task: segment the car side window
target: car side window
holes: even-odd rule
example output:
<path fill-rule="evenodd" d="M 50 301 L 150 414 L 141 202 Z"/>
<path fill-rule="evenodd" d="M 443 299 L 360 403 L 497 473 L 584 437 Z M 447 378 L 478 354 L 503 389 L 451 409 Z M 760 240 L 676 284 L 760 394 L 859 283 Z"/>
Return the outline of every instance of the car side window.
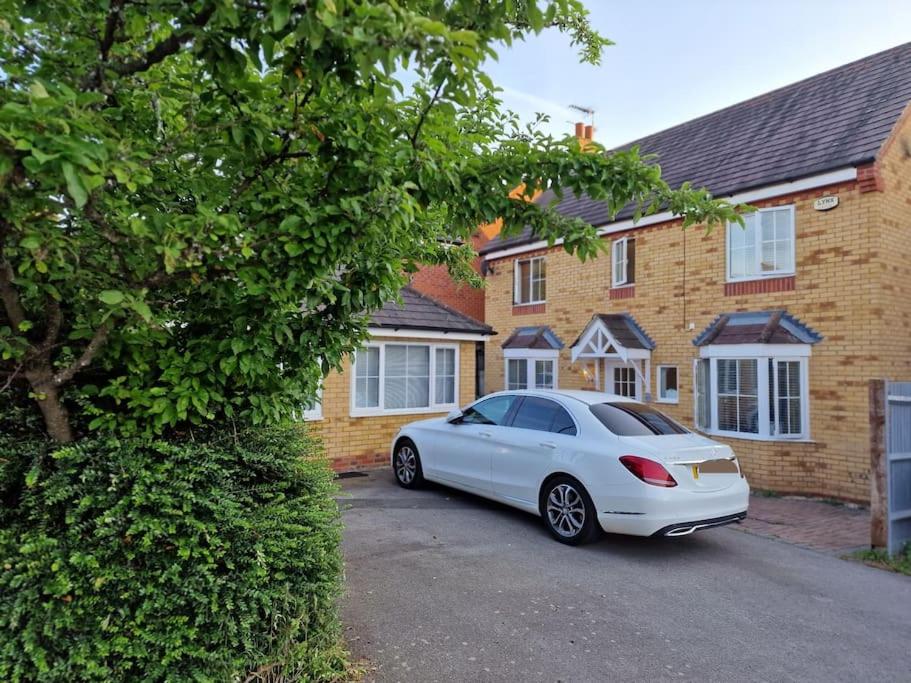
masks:
<path fill-rule="evenodd" d="M 466 410 L 459 422 L 465 424 L 503 425 L 505 419 L 516 398 L 514 395 L 503 395 L 489 398 L 473 405 Z"/>
<path fill-rule="evenodd" d="M 517 410 L 510 426 L 520 428 L 552 432 L 567 435 L 576 435 L 576 426 L 568 413 L 563 407 L 551 400 L 529 396 L 524 398 L 522 403 Z"/>

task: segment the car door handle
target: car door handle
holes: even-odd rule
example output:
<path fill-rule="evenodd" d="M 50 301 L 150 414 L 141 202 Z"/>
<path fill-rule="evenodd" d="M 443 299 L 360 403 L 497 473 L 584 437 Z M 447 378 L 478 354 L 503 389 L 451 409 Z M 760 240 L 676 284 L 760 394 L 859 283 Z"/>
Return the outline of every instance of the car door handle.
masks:
<path fill-rule="evenodd" d="M 487 431 L 483 431 L 479 432 L 479 434 L 480 436 L 488 438 L 492 437 L 492 433 Z"/>
<path fill-rule="evenodd" d="M 552 442 L 541 442 L 538 444 L 542 447 L 550 449 L 556 449 L 556 444 Z"/>

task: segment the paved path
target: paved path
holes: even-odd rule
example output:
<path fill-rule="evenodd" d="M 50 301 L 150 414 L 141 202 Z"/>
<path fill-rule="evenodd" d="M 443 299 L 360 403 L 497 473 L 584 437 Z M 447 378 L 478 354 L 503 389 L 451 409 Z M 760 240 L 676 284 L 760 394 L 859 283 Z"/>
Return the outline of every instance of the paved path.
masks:
<path fill-rule="evenodd" d="M 801 498 L 785 498 L 755 495 L 750 500 L 749 517 L 737 528 L 756 534 L 775 538 L 821 551 L 841 555 L 853 550 L 869 548 L 870 540 L 870 514 L 868 510 Z"/>
<path fill-rule="evenodd" d="M 572 550 L 551 540 L 535 517 L 439 487 L 413 493 L 397 488 L 387 473 L 374 473 L 368 478 L 346 480 L 345 544 L 348 593 L 342 612 L 353 654 L 367 659 L 372 669 L 368 681 L 557 681 L 570 682 L 658 680 L 738 681 L 908 681 L 911 670 L 911 579 L 808 550 L 725 528 L 676 539 L 645 539 L 611 536 L 594 545 Z"/>

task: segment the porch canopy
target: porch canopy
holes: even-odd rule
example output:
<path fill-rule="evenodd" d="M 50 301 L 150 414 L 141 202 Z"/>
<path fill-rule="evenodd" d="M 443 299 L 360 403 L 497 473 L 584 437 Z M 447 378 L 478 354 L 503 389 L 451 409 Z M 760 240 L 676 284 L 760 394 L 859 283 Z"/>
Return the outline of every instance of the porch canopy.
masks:
<path fill-rule="evenodd" d="M 650 360 L 655 344 L 629 313 L 595 314 L 571 347 L 571 358 L 573 362 L 589 359 L 594 360 L 595 372 L 595 381 L 598 389 L 607 390 L 608 381 L 607 372 L 608 364 L 615 366 L 619 364 L 633 369 L 644 390 L 645 398 L 649 397 Z M 604 385 L 601 380 L 602 366 L 605 373 Z M 642 398 L 641 392 L 637 389 L 634 396 Z"/>

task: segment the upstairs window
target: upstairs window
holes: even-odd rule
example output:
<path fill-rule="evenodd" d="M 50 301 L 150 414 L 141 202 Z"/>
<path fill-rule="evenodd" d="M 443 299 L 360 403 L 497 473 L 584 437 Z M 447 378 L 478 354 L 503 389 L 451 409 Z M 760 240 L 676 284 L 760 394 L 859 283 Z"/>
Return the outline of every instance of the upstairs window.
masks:
<path fill-rule="evenodd" d="M 727 281 L 745 280 L 792 275 L 795 271 L 795 237 L 794 206 L 786 206 L 759 210 L 743 217 L 745 224 L 743 228 L 736 224 L 727 224 Z"/>
<path fill-rule="evenodd" d="M 634 284 L 635 280 L 635 240 L 625 237 L 615 240 L 612 244 L 612 287 L 619 287 Z"/>
<path fill-rule="evenodd" d="M 546 266 L 544 257 L 537 257 L 529 259 L 516 261 L 514 273 L 514 304 L 526 304 L 543 303 L 546 298 Z"/>

